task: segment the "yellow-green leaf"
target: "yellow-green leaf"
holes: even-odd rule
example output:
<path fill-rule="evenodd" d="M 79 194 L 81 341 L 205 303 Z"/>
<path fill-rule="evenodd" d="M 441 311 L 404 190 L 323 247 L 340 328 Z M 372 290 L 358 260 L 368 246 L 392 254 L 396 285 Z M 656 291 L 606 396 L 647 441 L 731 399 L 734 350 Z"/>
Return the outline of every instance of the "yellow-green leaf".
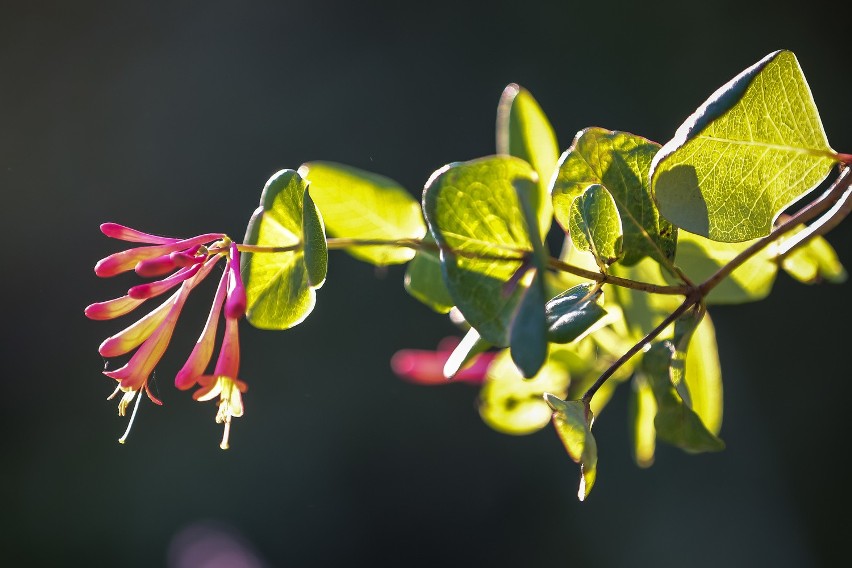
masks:
<path fill-rule="evenodd" d="M 739 242 L 764 236 L 770 232 L 777 215 L 815 188 L 828 174 L 838 158 L 828 144 L 811 92 L 796 58 L 792 52 L 782 50 L 770 54 L 719 89 L 680 127 L 672 140 L 665 145 L 655 157 L 651 169 L 652 188 L 660 211 L 665 218 L 681 228 L 717 241 Z"/>
<path fill-rule="evenodd" d="M 707 304 L 735 304 L 755 301 L 765 298 L 771 291 L 777 271 L 777 264 L 773 261 L 771 249 L 767 247 L 753 256 L 715 287 L 705 299 Z M 694 283 L 701 283 L 751 245 L 753 241 L 738 243 L 727 243 L 715 241 L 681 230 L 678 236 L 678 244 L 675 263 Z M 679 280 L 663 271 L 663 275 L 670 284 L 680 284 Z"/>
<path fill-rule="evenodd" d="M 551 190 L 556 219 L 564 230 L 569 231 L 570 209 L 575 198 L 580 195 L 592 184 L 604 185 L 614 200 L 621 218 L 624 243 L 624 256 L 619 263 L 630 267 L 648 255 L 664 265 L 675 255 L 676 229 L 667 221 L 661 217 L 651 196 L 649 177 L 650 164 L 660 146 L 641 137 L 625 132 L 609 131 L 601 128 L 593 127 L 578 132 L 570 148 L 560 157 L 558 171 Z"/>
<path fill-rule="evenodd" d="M 309 284 L 314 288 L 320 288 L 326 279 L 328 260 L 327 244 L 322 216 L 317 209 L 311 198 L 309 189 L 305 189 L 303 207 L 303 218 L 304 252 Z"/>
<path fill-rule="evenodd" d="M 549 187 L 551 178 L 555 170 L 559 154 L 558 144 L 552 127 L 546 116 L 537 102 L 527 90 L 515 84 L 510 84 L 504 89 L 499 102 L 497 114 L 497 153 L 515 156 L 528 162 L 538 174 L 538 189 L 533 200 L 541 236 L 546 235 L 552 221 L 553 210 L 549 196 Z"/>
<path fill-rule="evenodd" d="M 656 430 L 653 422 L 657 412 L 657 403 L 650 385 L 642 373 L 636 373 L 632 381 L 632 388 L 630 404 L 630 422 L 632 438 L 632 453 L 634 460 L 639 467 L 646 468 L 653 465 L 656 446 Z"/>
<path fill-rule="evenodd" d="M 385 240 L 421 239 L 427 230 L 418 203 L 406 190 L 393 180 L 380 175 L 337 163 L 316 161 L 303 164 L 299 169 L 300 175 L 310 182 L 311 195 L 322 214 L 328 233 L 334 237 Z M 355 257 L 376 265 L 404 263 L 412 259 L 415 253 L 413 249 L 391 246 L 359 246 L 346 249 Z"/>
<path fill-rule="evenodd" d="M 580 502 L 586 499 L 593 486 L 596 478 L 597 452 L 596 442 L 591 431 L 593 416 L 589 407 L 581 401 L 565 401 L 547 392 L 544 396 L 547 403 L 553 411 L 553 423 L 557 433 L 571 459 L 581 466 L 581 479 L 578 494 Z"/>
<path fill-rule="evenodd" d="M 533 180 L 535 174 L 525 161 L 509 156 L 493 156 L 467 162 L 451 164 L 435 172 L 428 182 L 424 191 L 423 206 L 429 227 L 439 246 L 445 282 L 455 304 L 471 326 L 475 327 L 485 341 L 497 346 L 509 345 L 509 326 L 519 299 L 528 282 L 523 279 L 524 259 L 530 258 L 533 248 L 513 184 L 518 178 Z M 514 292 L 505 285 L 514 278 Z"/>
<path fill-rule="evenodd" d="M 525 379 L 512 361 L 508 350 L 502 350 L 489 367 L 486 379 L 479 396 L 479 412 L 484 422 L 492 428 L 503 433 L 515 435 L 523 435 L 535 432 L 547 425 L 551 418 L 552 411 L 542 397 L 545 392 L 557 393 L 564 397 L 569 380 L 568 372 L 563 365 L 550 358 L 533 379 Z"/>
<path fill-rule="evenodd" d="M 315 291 L 310 282 L 308 269 L 305 259 L 304 215 L 303 210 L 307 185 L 298 173 L 292 170 L 282 170 L 271 177 L 263 189 L 260 205 L 250 219 L 244 240 L 245 244 L 273 247 L 284 247 L 293 246 L 294 250 L 281 252 L 247 253 L 241 254 L 241 272 L 246 288 L 248 321 L 258 328 L 267 329 L 284 329 L 292 327 L 303 321 L 315 306 Z M 313 226 L 311 240 L 316 254 L 321 246 L 318 241 L 317 228 Z M 315 275 L 319 276 L 319 269 L 315 267 Z"/>
<path fill-rule="evenodd" d="M 599 184 L 592 184 L 581 194 L 575 198 L 570 208 L 569 219 L 569 233 L 574 244 L 578 249 L 592 253 L 602 271 L 608 266 L 618 260 L 622 255 L 623 234 L 621 221 L 615 201 L 606 188 Z"/>
<path fill-rule="evenodd" d="M 794 278 L 803 283 L 810 284 L 826 281 L 832 283 L 841 283 L 846 281 L 847 274 L 832 246 L 821 236 L 816 236 L 783 259 L 782 268 Z"/>

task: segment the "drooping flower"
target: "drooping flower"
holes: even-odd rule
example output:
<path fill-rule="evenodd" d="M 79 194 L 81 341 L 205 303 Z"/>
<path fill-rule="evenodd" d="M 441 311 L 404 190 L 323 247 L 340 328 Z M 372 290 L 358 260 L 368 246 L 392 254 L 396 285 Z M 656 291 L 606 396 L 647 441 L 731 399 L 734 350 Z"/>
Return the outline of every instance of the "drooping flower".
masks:
<path fill-rule="evenodd" d="M 119 414 L 123 417 L 136 394 L 143 390 L 154 403 L 162 404 L 150 391 L 148 381 L 168 346 L 178 319 L 189 294 L 212 270 L 220 260 L 226 259 L 227 265 L 214 298 L 213 305 L 202 335 L 187 362 L 175 378 L 178 388 L 187 389 L 197 382 L 203 387 L 196 394 L 198 400 L 205 400 L 221 394 L 217 421 L 226 423 L 222 447 L 226 449 L 231 416 L 242 416 L 241 394 L 248 387 L 236 377 L 239 364 L 238 320 L 245 315 L 245 290 L 240 279 L 238 246 L 222 233 L 210 233 L 186 239 L 180 239 L 149 234 L 114 223 L 106 223 L 101 226 L 102 233 L 112 238 L 148 245 L 136 247 L 110 255 L 97 263 L 95 271 L 98 276 L 108 277 L 131 270 L 143 277 L 166 276 L 160 280 L 131 287 L 126 296 L 88 306 L 85 311 L 86 316 L 97 321 L 111 319 L 130 313 L 149 299 L 159 296 L 174 288 L 179 287 L 166 301 L 136 322 L 103 342 L 98 350 L 103 357 L 116 357 L 135 351 L 125 365 L 113 371 L 104 371 L 105 375 L 119 382 L 110 398 L 124 392 L 118 406 Z M 224 303 L 227 330 L 214 376 L 203 375 L 212 354 L 218 320 Z M 141 397 L 137 402 L 125 433 L 119 441 L 124 442 L 134 419 Z"/>
<path fill-rule="evenodd" d="M 220 446 L 223 450 L 228 448 L 231 418 L 243 416 L 243 407 L 241 394 L 247 391 L 247 385 L 238 378 L 240 357 L 239 348 L 238 321 L 245 315 L 246 305 L 245 289 L 241 279 L 239 268 L 239 253 L 235 244 L 230 245 L 228 265 L 222 277 L 205 327 L 190 357 L 176 377 L 176 385 L 182 389 L 188 389 L 196 382 L 202 387 L 193 394 L 194 400 L 205 401 L 220 396 L 216 422 L 224 424 L 224 433 Z M 201 375 L 211 358 L 219 313 L 223 304 L 225 315 L 225 333 L 213 375 Z"/>
<path fill-rule="evenodd" d="M 483 353 L 479 355 L 467 366 L 458 371 L 451 381 L 444 376 L 444 367 L 453 351 L 460 341 L 454 337 L 448 337 L 440 342 L 436 351 L 408 349 L 401 350 L 395 353 L 391 360 L 392 370 L 401 378 L 412 383 L 431 386 L 462 382 L 479 385 L 484 382 L 488 368 L 495 358 L 496 353 Z"/>

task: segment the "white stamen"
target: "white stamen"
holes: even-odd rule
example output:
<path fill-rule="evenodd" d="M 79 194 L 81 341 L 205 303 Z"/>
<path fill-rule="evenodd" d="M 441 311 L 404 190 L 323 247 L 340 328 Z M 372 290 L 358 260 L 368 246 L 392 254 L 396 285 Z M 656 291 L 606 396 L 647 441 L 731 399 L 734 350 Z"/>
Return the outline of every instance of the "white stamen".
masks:
<path fill-rule="evenodd" d="M 132 413 L 126 430 L 122 437 L 118 440 L 120 444 L 124 444 L 128 436 L 136 415 L 138 408 L 143 397 L 140 392 L 136 402 Z"/>
<path fill-rule="evenodd" d="M 230 427 L 231 423 L 230 416 L 224 421 L 225 426 L 224 427 L 224 432 L 222 440 L 220 444 L 221 449 L 225 450 L 229 449 L 229 443 L 228 445 Z"/>

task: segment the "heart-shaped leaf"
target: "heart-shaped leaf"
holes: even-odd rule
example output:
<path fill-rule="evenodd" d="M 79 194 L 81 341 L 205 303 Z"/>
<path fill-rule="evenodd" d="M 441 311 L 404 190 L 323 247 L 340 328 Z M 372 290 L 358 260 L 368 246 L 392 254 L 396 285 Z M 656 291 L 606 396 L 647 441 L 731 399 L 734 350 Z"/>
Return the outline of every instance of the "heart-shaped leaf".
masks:
<path fill-rule="evenodd" d="M 337 163 L 316 161 L 303 164 L 299 169 L 300 175 L 310 182 L 311 196 L 322 213 L 326 228 L 331 236 L 344 238 L 390 240 L 421 239 L 426 231 L 419 204 L 406 190 L 393 180 L 380 175 Z M 359 246 L 346 249 L 357 258 L 376 265 L 404 263 L 412 259 L 415 253 L 413 249 L 391 246 Z"/>
<path fill-rule="evenodd" d="M 535 180 L 535 173 L 525 161 L 509 156 L 494 156 L 466 162 L 450 164 L 434 173 L 424 189 L 423 206 L 430 230 L 439 246 L 445 282 L 453 300 L 469 324 L 477 329 L 484 340 L 496 346 L 509 345 L 509 327 L 519 300 L 527 284 L 519 271 L 531 255 L 533 248 L 513 184 L 517 179 Z M 514 277 L 521 277 L 521 282 L 515 282 L 512 290 L 507 290 L 506 285 Z"/>
<path fill-rule="evenodd" d="M 614 200 L 608 191 L 601 184 L 592 184 L 580 195 L 574 199 L 569 212 L 569 234 L 574 244 L 579 250 L 591 252 L 602 271 L 615 262 L 622 256 L 623 233 L 621 220 Z"/>
<path fill-rule="evenodd" d="M 654 158 L 651 168 L 651 182 L 656 201 L 663 216 L 679 227 L 717 241 L 738 242 L 765 236 L 771 231 L 775 219 L 781 212 L 814 189 L 827 175 L 839 159 L 828 143 L 811 92 L 796 58 L 792 52 L 782 50 L 771 53 L 720 88 L 683 123 L 674 136 Z"/>
<path fill-rule="evenodd" d="M 295 247 L 289 251 L 256 253 L 246 252 L 241 255 L 241 273 L 246 289 L 248 321 L 260 329 L 287 329 L 303 321 L 315 306 L 315 294 L 305 256 L 305 244 L 310 241 L 312 273 L 320 286 L 324 277 L 321 235 L 322 224 L 318 215 L 312 220 L 313 214 L 309 212 L 307 224 L 303 210 L 307 184 L 294 170 L 282 170 L 271 177 L 263 189 L 260 205 L 250 219 L 244 241 L 246 244 L 272 247 Z"/>
<path fill-rule="evenodd" d="M 676 229 L 667 221 L 661 217 L 651 196 L 649 174 L 651 162 L 660 146 L 641 137 L 628 133 L 593 127 L 580 131 L 575 138 L 570 148 L 560 157 L 558 171 L 551 190 L 556 218 L 563 230 L 569 231 L 570 213 L 574 199 L 580 195 L 592 184 L 603 185 L 615 201 L 622 224 L 624 256 L 619 263 L 630 267 L 648 256 L 665 265 L 674 255 L 676 240 Z"/>

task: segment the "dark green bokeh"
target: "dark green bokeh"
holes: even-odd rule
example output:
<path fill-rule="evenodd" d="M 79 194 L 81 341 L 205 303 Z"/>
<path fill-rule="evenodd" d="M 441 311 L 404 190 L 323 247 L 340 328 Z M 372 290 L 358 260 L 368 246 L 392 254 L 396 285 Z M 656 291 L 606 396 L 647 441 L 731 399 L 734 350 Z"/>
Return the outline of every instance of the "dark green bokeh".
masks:
<path fill-rule="evenodd" d="M 202 327 L 208 286 L 191 298 L 169 353 L 158 368 L 156 388 L 166 404 L 161 409 L 144 401 L 127 446 L 116 444 L 126 422 L 118 419 L 96 346 L 122 324 L 86 321 L 83 306 L 122 294 L 132 277 L 101 281 L 91 271 L 96 260 L 119 247 L 97 232 L 99 222 L 116 221 L 153 232 L 187 235 L 214 230 L 240 237 L 269 174 L 310 160 L 327 159 L 386 174 L 417 194 L 433 169 L 493 152 L 495 109 L 503 86 L 514 81 L 529 89 L 551 118 L 563 150 L 580 128 L 593 125 L 634 132 L 662 143 L 713 90 L 764 55 L 783 46 L 798 54 L 835 149 L 852 152 L 847 41 L 839 19 L 789 0 L 751 9 L 743 2 L 588 3 L 583 8 L 568 2 L 339 2 L 69 3 L 4 3 L 0 23 L 0 211 L 6 252 L 2 278 L 4 387 L 1 550 L 4 565 L 165 566 L 176 534 L 197 522 L 210 521 L 239 536 L 269 566 L 409 565 L 538 566 L 553 564 L 611 566 L 822 565 L 846 550 L 842 519 L 850 501 L 844 468 L 849 387 L 848 354 L 849 285 L 808 288 L 781 277 L 771 298 L 755 305 L 714 308 L 725 383 L 724 453 L 693 456 L 661 447 L 655 466 L 643 472 L 630 463 L 624 392 L 594 424 L 601 457 L 596 488 L 585 504 L 576 502 L 578 472 L 552 430 L 518 439 L 491 432 L 475 415 L 473 389 L 461 385 L 432 389 L 407 385 L 391 375 L 387 360 L 400 347 L 432 347 L 453 328 L 403 293 L 401 267 L 382 272 L 335 252 L 314 314 L 297 329 L 279 333 L 243 329 L 243 378 L 250 383 L 245 416 L 234 422 L 229 452 L 220 451 L 214 404 L 198 404 L 169 385 Z M 852 221 L 829 236 L 847 267 L 852 265 Z"/>

